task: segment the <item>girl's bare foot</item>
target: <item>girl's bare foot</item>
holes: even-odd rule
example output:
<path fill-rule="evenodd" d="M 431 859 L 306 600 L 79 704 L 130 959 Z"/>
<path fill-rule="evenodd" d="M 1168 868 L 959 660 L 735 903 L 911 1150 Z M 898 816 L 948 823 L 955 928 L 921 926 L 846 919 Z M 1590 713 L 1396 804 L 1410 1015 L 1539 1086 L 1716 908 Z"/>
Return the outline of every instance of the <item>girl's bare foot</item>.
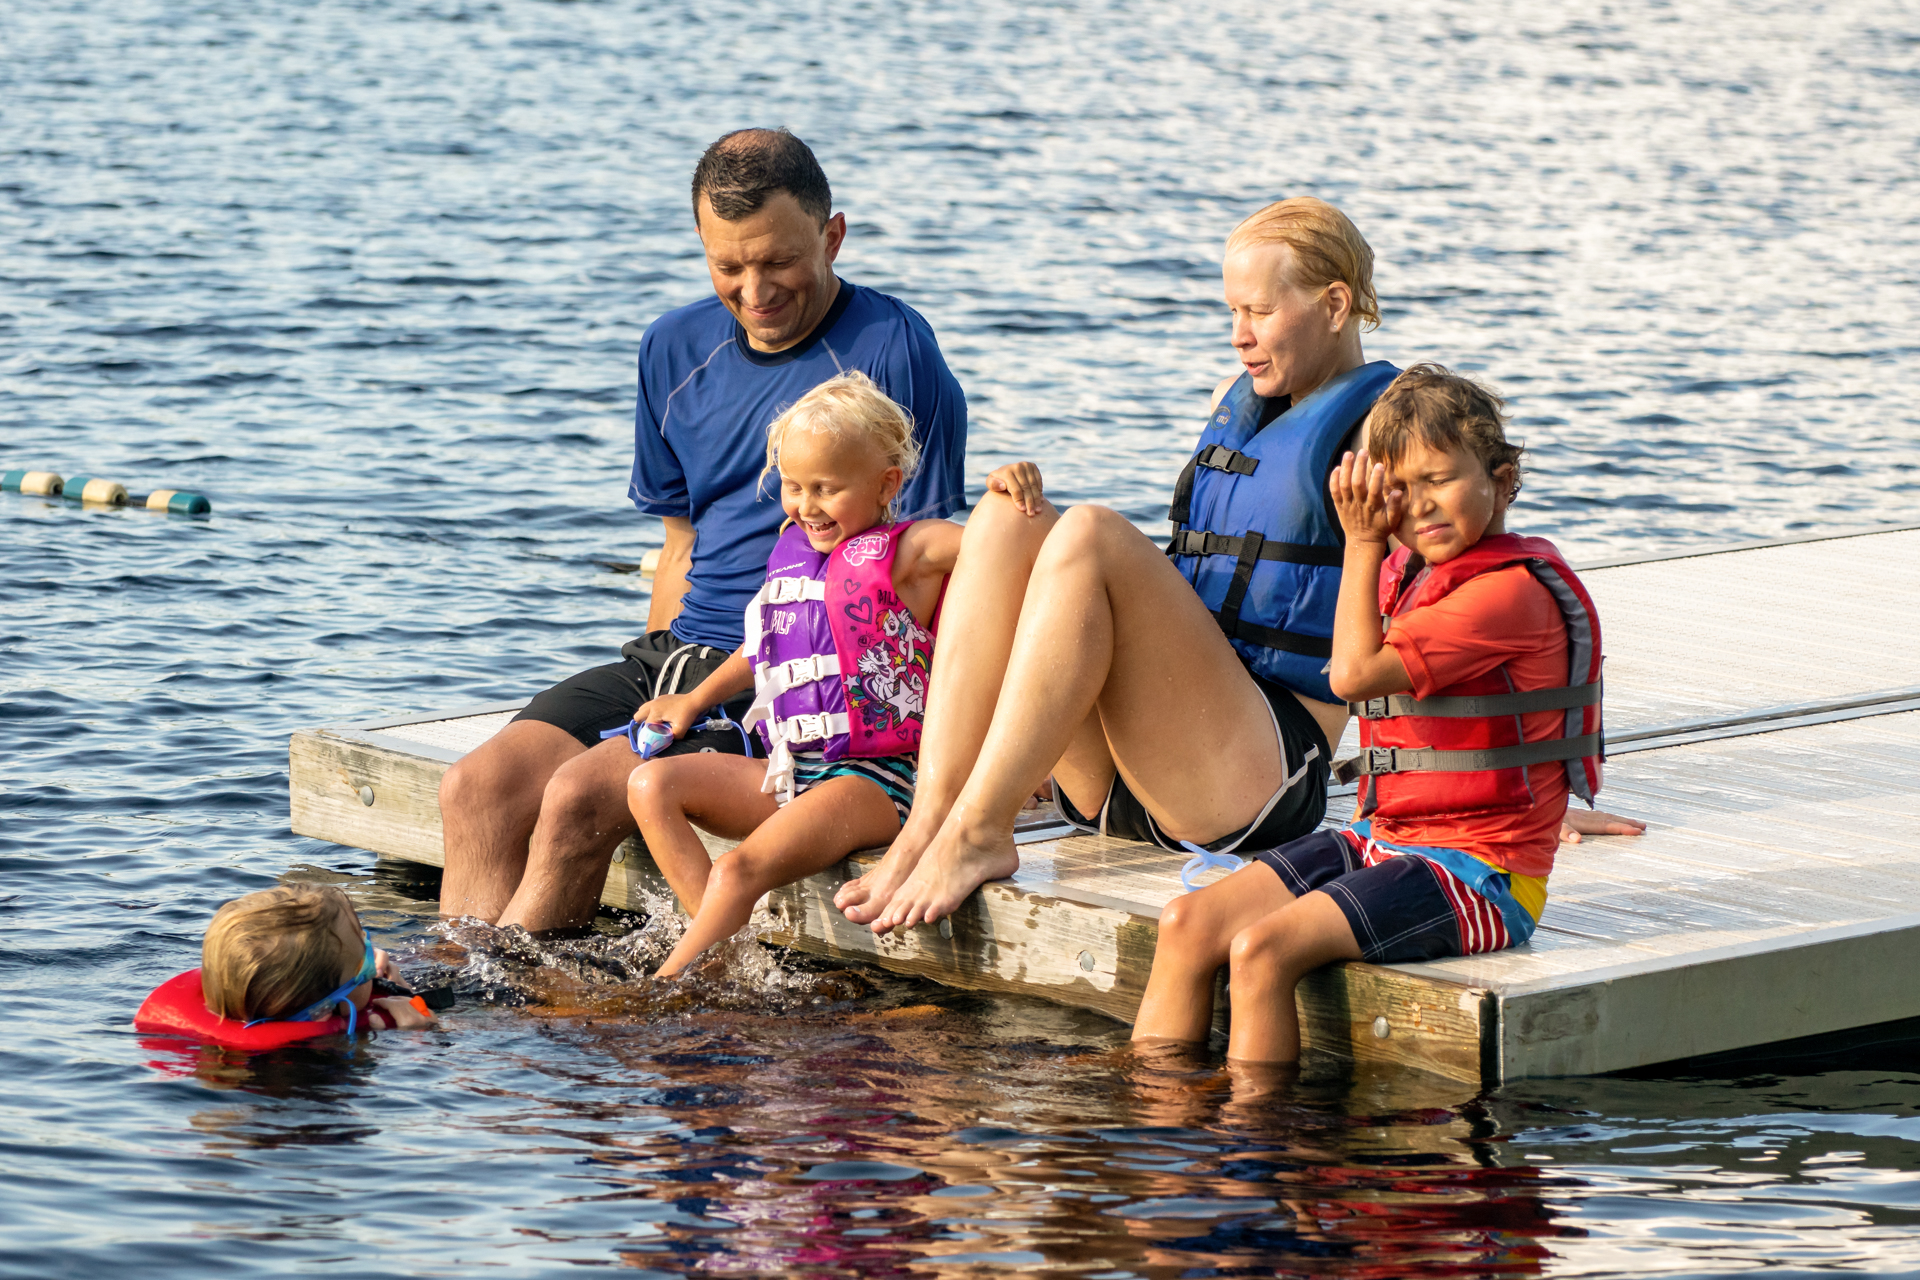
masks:
<path fill-rule="evenodd" d="M 990 880 L 1009 877 L 1018 869 L 1019 861 L 1011 830 L 966 834 L 952 814 L 907 878 L 892 895 L 889 905 L 873 919 L 872 929 L 877 933 L 934 922 L 952 913 L 977 887 Z"/>

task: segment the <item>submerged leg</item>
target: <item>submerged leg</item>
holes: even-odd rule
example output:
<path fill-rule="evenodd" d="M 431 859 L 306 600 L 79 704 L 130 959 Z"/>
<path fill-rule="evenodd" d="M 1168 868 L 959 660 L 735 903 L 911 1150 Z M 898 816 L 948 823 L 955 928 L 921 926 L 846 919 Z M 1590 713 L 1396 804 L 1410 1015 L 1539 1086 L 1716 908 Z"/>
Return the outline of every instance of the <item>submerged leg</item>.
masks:
<path fill-rule="evenodd" d="M 504 910 L 521 881 L 527 862 L 529 841 L 539 818 L 544 791 L 557 770 L 587 750 L 569 733 L 545 722 L 513 721 L 448 769 L 438 789 L 444 836 L 444 868 L 440 905 L 441 915 L 474 917 L 491 922 Z"/>
<path fill-rule="evenodd" d="M 1145 993 L 1133 1027 L 1132 1040 L 1205 1043 L 1212 1027 L 1214 985 L 1217 972 L 1227 964 L 1234 939 L 1247 927 L 1297 901 L 1278 876 L 1265 865 L 1249 865 L 1204 888 L 1173 899 L 1162 912 L 1158 926 L 1158 938 Z"/>
<path fill-rule="evenodd" d="M 997 700 L 1032 568 L 1041 546 L 1060 518 L 1049 504 L 1037 516 L 1026 516 L 1003 494 L 989 493 L 975 508 L 966 527 L 961 550 L 942 605 L 939 642 L 935 645 L 912 811 L 878 865 L 841 888 L 834 900 L 850 920 L 867 924 L 882 910 L 939 830 L 978 757 Z"/>
<path fill-rule="evenodd" d="M 501 927 L 517 924 L 533 932 L 586 925 L 595 914 L 614 848 L 636 829 L 626 803 L 626 783 L 635 759 L 625 738 L 614 738 L 576 756 L 555 772 L 543 791 L 539 820 L 530 840 L 525 872 L 512 898 L 499 917 Z"/>
<path fill-rule="evenodd" d="M 1302 976 L 1334 960 L 1360 960 L 1362 953 L 1345 914 L 1330 895 L 1316 890 L 1242 930 L 1232 941 L 1229 954 L 1232 1015 L 1228 1053 L 1229 1059 L 1263 1063 L 1288 1063 L 1298 1061 L 1300 1042 L 1295 990 Z"/>

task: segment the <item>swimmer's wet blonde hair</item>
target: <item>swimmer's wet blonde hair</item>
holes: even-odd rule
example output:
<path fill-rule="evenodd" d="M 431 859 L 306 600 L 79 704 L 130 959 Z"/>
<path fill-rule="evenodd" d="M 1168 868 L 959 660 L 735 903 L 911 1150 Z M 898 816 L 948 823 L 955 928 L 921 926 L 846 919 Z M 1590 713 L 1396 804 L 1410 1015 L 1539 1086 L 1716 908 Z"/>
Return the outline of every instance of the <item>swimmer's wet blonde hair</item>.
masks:
<path fill-rule="evenodd" d="M 768 428 L 767 461 L 761 477 L 778 471 L 781 445 L 788 432 L 799 428 L 839 439 L 853 436 L 867 440 L 884 456 L 887 465 L 901 468 L 903 484 L 914 475 L 920 465 L 920 449 L 913 436 L 913 420 L 906 410 L 885 394 L 867 375 L 857 370 L 844 372 L 816 386 L 776 417 Z M 889 523 L 895 521 L 897 497 L 889 502 L 883 518 Z"/>
<path fill-rule="evenodd" d="M 1226 239 L 1227 252 L 1249 245 L 1278 244 L 1293 250 L 1293 284 L 1317 295 L 1335 281 L 1346 283 L 1353 297 L 1351 314 L 1361 320 L 1364 328 L 1373 329 L 1381 323 L 1372 276 L 1373 250 L 1352 222 L 1336 206 L 1312 197 L 1296 197 L 1270 204 L 1242 221 Z"/>
<path fill-rule="evenodd" d="M 364 955 L 362 945 L 349 945 L 334 926 L 343 915 L 353 919 L 351 903 L 343 891 L 330 886 L 286 885 L 250 894 L 225 904 L 216 913 L 204 934 L 201 979 L 205 1006 L 218 1016 L 242 1020 L 280 1018 L 300 1011 L 338 987 L 350 970 L 358 970 Z"/>

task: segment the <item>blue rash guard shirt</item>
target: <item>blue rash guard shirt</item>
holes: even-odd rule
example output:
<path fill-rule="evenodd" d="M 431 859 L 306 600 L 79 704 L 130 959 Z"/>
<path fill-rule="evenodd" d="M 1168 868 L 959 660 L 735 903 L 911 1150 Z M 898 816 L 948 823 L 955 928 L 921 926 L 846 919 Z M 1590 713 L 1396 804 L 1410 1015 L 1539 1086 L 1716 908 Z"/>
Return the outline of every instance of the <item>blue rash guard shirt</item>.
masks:
<path fill-rule="evenodd" d="M 736 650 L 743 642 L 743 609 L 765 580 L 767 560 L 784 517 L 774 477 L 762 483 L 768 425 L 778 414 L 815 386 L 845 370 L 861 370 L 911 414 L 923 461 L 895 504 L 902 519 L 945 517 L 964 507 L 963 478 L 967 425 L 965 398 L 924 318 L 896 298 L 841 280 L 835 302 L 809 338 L 778 354 L 756 351 L 721 300 L 712 296 L 662 315 L 647 329 L 640 344 L 634 466 L 628 495 L 643 514 L 690 518 L 695 530 L 687 596 L 671 630 L 683 641 Z"/>

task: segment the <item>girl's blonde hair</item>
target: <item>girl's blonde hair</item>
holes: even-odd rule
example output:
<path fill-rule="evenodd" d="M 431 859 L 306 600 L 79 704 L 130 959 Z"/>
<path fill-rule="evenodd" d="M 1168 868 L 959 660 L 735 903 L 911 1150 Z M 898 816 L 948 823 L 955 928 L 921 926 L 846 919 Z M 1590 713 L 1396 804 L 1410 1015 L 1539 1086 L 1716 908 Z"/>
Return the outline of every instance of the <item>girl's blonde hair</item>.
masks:
<path fill-rule="evenodd" d="M 888 396 L 865 374 L 857 370 L 844 372 L 814 387 L 775 418 L 768 428 L 767 459 L 761 479 L 778 471 L 781 446 L 789 430 L 798 428 L 838 438 L 855 436 L 868 440 L 883 455 L 888 466 L 900 467 L 903 484 L 917 472 L 920 462 L 920 449 L 913 436 L 913 420 L 908 412 Z M 884 512 L 884 520 L 890 523 L 896 520 L 897 491 Z"/>
<path fill-rule="evenodd" d="M 1268 205 L 1242 221 L 1229 236 L 1226 243 L 1227 253 L 1250 244 L 1280 244 L 1292 249 L 1294 285 L 1320 294 L 1334 281 L 1346 283 L 1352 295 L 1351 313 L 1368 329 L 1377 328 L 1381 319 L 1372 277 L 1374 252 L 1352 222 L 1333 205 L 1312 197 L 1295 197 Z"/>
<path fill-rule="evenodd" d="M 351 902 L 340 889 L 329 886 L 286 885 L 250 894 L 225 904 L 216 913 L 204 934 L 201 979 L 206 1008 L 220 1017 L 243 1020 L 280 1018 L 301 1011 L 339 986 L 350 969 L 358 969 L 364 953 L 362 945 L 348 943 L 334 925 L 344 915 L 352 919 Z"/>

